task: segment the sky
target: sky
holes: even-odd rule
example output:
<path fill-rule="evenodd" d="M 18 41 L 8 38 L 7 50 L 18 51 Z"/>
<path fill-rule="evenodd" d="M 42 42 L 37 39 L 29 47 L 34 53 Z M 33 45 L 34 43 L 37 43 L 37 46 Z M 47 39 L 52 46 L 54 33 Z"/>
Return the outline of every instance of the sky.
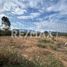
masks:
<path fill-rule="evenodd" d="M 9 19 L 11 23 L 11 29 L 25 29 L 29 30 L 44 31 L 54 31 L 63 32 L 67 32 L 67 0 L 0 0 L 0 28 L 1 26 L 1 19 L 3 16 L 7 16 Z"/>

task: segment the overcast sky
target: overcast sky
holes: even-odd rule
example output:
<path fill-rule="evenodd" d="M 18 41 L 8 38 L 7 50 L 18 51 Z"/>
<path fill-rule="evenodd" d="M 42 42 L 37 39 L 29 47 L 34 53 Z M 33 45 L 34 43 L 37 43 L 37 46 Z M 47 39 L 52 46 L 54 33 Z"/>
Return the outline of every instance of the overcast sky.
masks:
<path fill-rule="evenodd" d="M 11 29 L 17 28 L 20 29 L 28 29 L 40 31 L 46 31 L 44 30 L 52 31 L 67 32 L 67 0 L 0 0 L 0 20 L 2 16 L 6 16 L 10 19 L 11 23 Z M 0 21 L 0 26 L 1 24 L 1 19 Z"/>

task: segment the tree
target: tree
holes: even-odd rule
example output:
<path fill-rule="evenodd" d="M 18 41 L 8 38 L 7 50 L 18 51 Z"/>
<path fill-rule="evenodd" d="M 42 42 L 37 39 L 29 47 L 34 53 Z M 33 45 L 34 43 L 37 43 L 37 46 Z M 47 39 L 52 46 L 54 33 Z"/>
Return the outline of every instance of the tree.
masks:
<path fill-rule="evenodd" d="M 2 22 L 2 29 L 5 30 L 9 30 L 10 28 L 10 24 L 11 26 L 9 19 L 6 17 L 4 16 L 1 18 Z"/>

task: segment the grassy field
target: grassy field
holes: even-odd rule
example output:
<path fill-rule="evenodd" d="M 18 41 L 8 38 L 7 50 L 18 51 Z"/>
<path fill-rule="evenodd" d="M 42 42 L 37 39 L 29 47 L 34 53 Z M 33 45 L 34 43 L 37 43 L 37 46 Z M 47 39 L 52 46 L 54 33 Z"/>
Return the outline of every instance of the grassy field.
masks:
<path fill-rule="evenodd" d="M 67 37 L 60 37 L 46 38 L 28 38 L 30 37 L 25 38 L 21 37 L 23 38 L 13 38 L 9 36 L 9 37 L 7 36 L 6 38 L 5 36 L 3 37 L 4 36 L 0 37 L 0 67 L 67 67 L 67 45 L 65 44 L 67 41 Z"/>

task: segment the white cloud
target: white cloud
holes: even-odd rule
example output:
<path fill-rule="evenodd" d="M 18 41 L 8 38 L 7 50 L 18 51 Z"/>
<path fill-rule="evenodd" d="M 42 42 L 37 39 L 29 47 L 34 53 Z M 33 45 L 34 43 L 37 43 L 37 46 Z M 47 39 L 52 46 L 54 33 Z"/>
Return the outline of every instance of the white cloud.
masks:
<path fill-rule="evenodd" d="M 16 9 L 15 10 L 15 11 L 11 12 L 16 15 L 21 15 L 25 13 L 26 11 L 27 10 L 23 10 L 19 8 L 18 8 Z"/>
<path fill-rule="evenodd" d="M 52 31 L 65 32 L 67 31 L 67 23 L 64 23 L 59 20 L 60 19 L 55 19 L 54 17 L 55 15 L 51 16 L 50 16 L 49 20 L 45 20 L 43 21 L 41 20 L 40 22 L 36 22 L 34 23 L 35 27 L 35 30 L 40 31 L 44 32 L 42 31 L 46 30 L 50 31 L 48 30 Z"/>
<path fill-rule="evenodd" d="M 41 14 L 38 12 L 34 13 L 29 14 L 33 17 L 33 18 L 39 16 Z"/>
<path fill-rule="evenodd" d="M 57 0 L 59 1 L 55 4 L 54 4 L 51 2 L 50 1 L 50 0 L 48 1 L 49 0 L 0 0 L 0 10 L 1 8 L 0 13 L 0 18 L 6 14 L 3 12 L 8 11 L 9 11 L 14 15 L 20 15 L 22 16 L 17 16 L 18 20 L 23 19 L 21 20 L 26 19 L 33 19 L 34 21 L 34 17 L 35 18 L 39 20 L 39 22 L 36 22 L 34 28 L 36 25 L 36 29 L 39 30 L 43 30 L 46 29 L 44 28 L 49 29 L 53 30 L 51 29 L 55 30 L 54 29 L 56 30 L 60 30 L 63 26 L 64 28 L 62 29 L 65 29 L 67 25 L 62 23 L 59 23 L 58 20 L 59 18 L 54 18 L 55 19 L 51 18 L 50 17 L 55 17 L 55 15 L 51 16 L 53 15 L 49 16 L 46 16 L 50 18 L 51 21 L 54 20 L 56 20 L 54 22 L 50 22 L 49 20 L 45 21 L 44 18 L 45 16 L 41 18 L 40 17 L 38 18 L 35 17 L 39 17 L 37 16 L 41 15 L 46 12 L 50 12 L 54 11 L 57 12 L 55 11 L 59 12 L 58 15 L 60 14 L 60 16 L 59 17 L 61 17 L 62 14 L 63 15 L 67 14 L 67 3 L 66 2 L 67 0 Z M 27 12 L 28 7 L 30 7 L 38 10 L 40 12 L 32 12 L 34 13 Z M 14 22 L 13 26 L 16 28 L 17 26 L 19 28 L 20 26 L 23 27 L 20 25 L 22 24 L 17 23 L 15 24 Z M 21 15 L 25 13 L 29 13 L 29 14 L 25 16 L 26 15 Z M 14 16 L 13 20 L 15 18 Z M 55 0 L 51 0 L 52 1 L 53 1 Z M 65 22 L 64 19 L 63 21 Z M 19 24 L 19 27 L 18 26 L 18 24 Z M 58 26 L 59 25 L 61 26 Z"/>
<path fill-rule="evenodd" d="M 30 15 L 26 15 L 25 17 L 25 15 L 21 16 L 18 16 L 19 19 L 32 19 L 40 15 L 40 13 L 30 13 Z"/>
<path fill-rule="evenodd" d="M 11 26 L 11 29 L 21 29 L 21 27 L 24 28 L 24 25 L 19 22 L 15 22 L 17 23 L 13 22 Z"/>
<path fill-rule="evenodd" d="M 24 10 L 22 9 L 26 8 L 26 4 L 24 4 L 24 3 L 17 0 L 16 1 L 12 0 L 4 0 L 6 1 L 2 0 L 4 1 L 0 1 L 0 8 L 2 8 L 2 10 L 0 12 L 5 11 L 10 11 L 15 13 L 18 14 L 23 14 L 23 13 Z M 21 12 L 22 12 L 22 13 L 21 13 Z"/>
<path fill-rule="evenodd" d="M 3 0 L 1 1 L 0 2 L 0 8 L 2 8 L 2 10 L 0 10 L 0 12 L 5 11 L 10 11 L 16 14 L 23 14 L 25 9 L 29 7 L 36 8 L 43 12 L 48 11 L 59 11 L 63 13 L 66 13 L 67 15 L 67 7 L 66 0 L 58 0 L 58 1 L 55 5 L 53 4 L 49 1 L 51 3 L 47 3 L 47 1 L 45 0 L 46 1 L 42 0 Z M 47 5 L 52 4 L 49 6 Z M 46 5 L 45 6 L 45 4 L 46 4 Z"/>
<path fill-rule="evenodd" d="M 32 17 L 28 16 L 18 16 L 18 19 L 30 19 Z"/>
<path fill-rule="evenodd" d="M 67 14 L 67 5 L 66 0 L 58 0 L 58 3 L 54 5 L 49 6 L 47 9 L 47 11 L 58 11 L 62 14 Z"/>

